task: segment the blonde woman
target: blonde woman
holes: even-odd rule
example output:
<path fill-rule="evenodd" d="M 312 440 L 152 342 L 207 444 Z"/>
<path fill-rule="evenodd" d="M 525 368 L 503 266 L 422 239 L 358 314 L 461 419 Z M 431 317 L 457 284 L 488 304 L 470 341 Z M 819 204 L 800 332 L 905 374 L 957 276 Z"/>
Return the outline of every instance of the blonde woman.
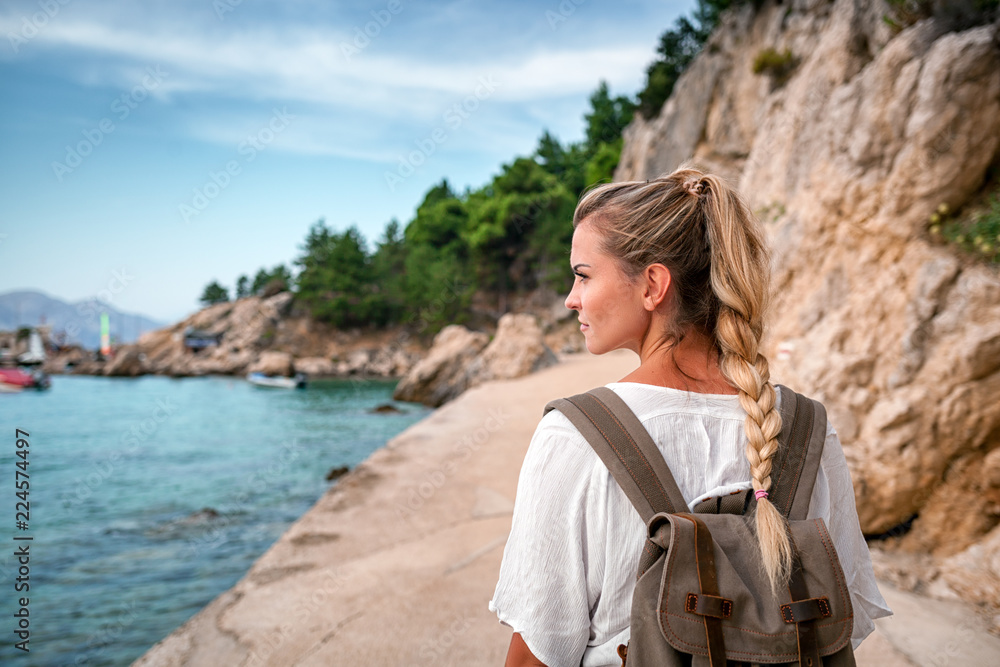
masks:
<path fill-rule="evenodd" d="M 738 193 L 719 177 L 685 167 L 653 181 L 604 184 L 584 194 L 575 213 L 570 263 L 576 279 L 565 306 L 577 312 L 589 352 L 598 354 L 625 348 L 639 355 L 639 368 L 608 386 L 630 406 L 657 444 L 690 508 L 705 499 L 752 488 L 761 493 L 769 489 L 771 460 L 781 428 L 780 396 L 769 379 L 768 361 L 759 351 L 769 290 L 769 255 L 761 227 Z M 590 666 L 621 665 L 616 648 L 628 642 L 631 599 L 646 531 L 641 519 L 594 450 L 562 413 L 554 409 L 542 419 L 530 443 L 521 471 L 511 529 L 490 610 L 514 630 L 506 665 Z M 860 530 L 849 472 L 836 432 L 830 425 L 808 515 L 825 519 L 849 585 L 855 617 L 852 641 L 855 648 L 874 628 L 873 620 L 891 614 L 876 585 L 867 548 Z M 781 514 L 760 494 L 754 525 L 768 576 L 777 584 L 787 579 L 790 549 Z"/>

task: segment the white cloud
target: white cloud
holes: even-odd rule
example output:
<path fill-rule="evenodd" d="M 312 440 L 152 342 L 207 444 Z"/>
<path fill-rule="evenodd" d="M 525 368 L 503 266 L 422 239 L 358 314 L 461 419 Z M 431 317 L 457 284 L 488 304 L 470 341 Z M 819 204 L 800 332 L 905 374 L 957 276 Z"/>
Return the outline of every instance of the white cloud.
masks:
<path fill-rule="evenodd" d="M 246 99 L 268 99 L 314 103 L 330 107 L 360 110 L 383 117 L 425 118 L 438 114 L 444 103 L 473 93 L 481 77 L 492 77 L 501 83 L 494 96 L 499 100 L 518 102 L 591 92 L 600 78 L 609 80 L 613 86 L 634 85 L 652 55 L 651 49 L 632 46 L 537 50 L 526 55 L 472 53 L 462 62 L 435 62 L 411 53 L 387 55 L 364 51 L 348 60 L 338 46 L 349 37 L 335 31 L 294 27 L 280 31 L 234 32 L 223 36 L 191 33 L 152 34 L 132 28 L 118 28 L 103 24 L 63 20 L 48 26 L 35 37 L 38 46 L 119 58 L 111 68 L 104 62 L 74 71 L 81 82 L 128 86 L 135 80 L 135 73 L 148 65 L 158 65 L 171 74 L 157 92 L 161 95 L 212 93 Z M 14 18 L 0 18 L 0 32 L 5 33 L 17 26 Z"/>

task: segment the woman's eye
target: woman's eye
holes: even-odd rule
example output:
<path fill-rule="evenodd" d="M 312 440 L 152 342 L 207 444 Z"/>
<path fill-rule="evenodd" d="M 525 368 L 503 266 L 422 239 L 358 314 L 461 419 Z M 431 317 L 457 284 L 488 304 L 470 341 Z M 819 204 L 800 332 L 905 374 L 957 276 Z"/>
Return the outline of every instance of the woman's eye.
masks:
<path fill-rule="evenodd" d="M 582 279 L 586 279 L 587 277 L 586 275 L 578 271 L 574 271 L 574 274 L 580 278 Z"/>

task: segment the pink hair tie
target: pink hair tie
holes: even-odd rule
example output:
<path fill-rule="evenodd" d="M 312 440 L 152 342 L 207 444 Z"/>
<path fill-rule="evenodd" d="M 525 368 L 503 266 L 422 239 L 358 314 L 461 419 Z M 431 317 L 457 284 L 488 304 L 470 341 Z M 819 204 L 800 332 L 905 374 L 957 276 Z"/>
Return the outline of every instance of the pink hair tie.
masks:
<path fill-rule="evenodd" d="M 755 499 L 758 500 L 769 497 L 768 496 L 768 492 L 764 490 L 759 490 L 755 491 Z"/>

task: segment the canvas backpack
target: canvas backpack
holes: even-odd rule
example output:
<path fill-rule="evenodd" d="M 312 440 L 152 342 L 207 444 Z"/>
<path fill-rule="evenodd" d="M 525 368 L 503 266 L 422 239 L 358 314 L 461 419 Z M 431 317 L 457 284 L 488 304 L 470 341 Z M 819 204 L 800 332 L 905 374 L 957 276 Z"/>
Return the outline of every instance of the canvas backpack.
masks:
<path fill-rule="evenodd" d="M 842 568 L 823 519 L 806 519 L 826 434 L 826 411 L 821 404 L 781 386 L 782 429 L 777 453 L 773 457 L 769 499 L 787 518 L 794 556 L 789 586 L 775 597 L 763 568 L 752 517 L 756 501 L 752 490 L 703 501 L 690 512 L 663 457 L 642 424 L 620 397 L 607 387 L 601 387 L 579 395 L 550 402 L 544 410 L 558 409 L 567 416 L 593 447 L 647 525 L 647 539 L 639 563 L 631 611 L 629 644 L 617 647 L 624 667 L 668 666 L 717 667 L 765 664 L 838 667 L 855 666 L 852 647 L 853 609 Z"/>

